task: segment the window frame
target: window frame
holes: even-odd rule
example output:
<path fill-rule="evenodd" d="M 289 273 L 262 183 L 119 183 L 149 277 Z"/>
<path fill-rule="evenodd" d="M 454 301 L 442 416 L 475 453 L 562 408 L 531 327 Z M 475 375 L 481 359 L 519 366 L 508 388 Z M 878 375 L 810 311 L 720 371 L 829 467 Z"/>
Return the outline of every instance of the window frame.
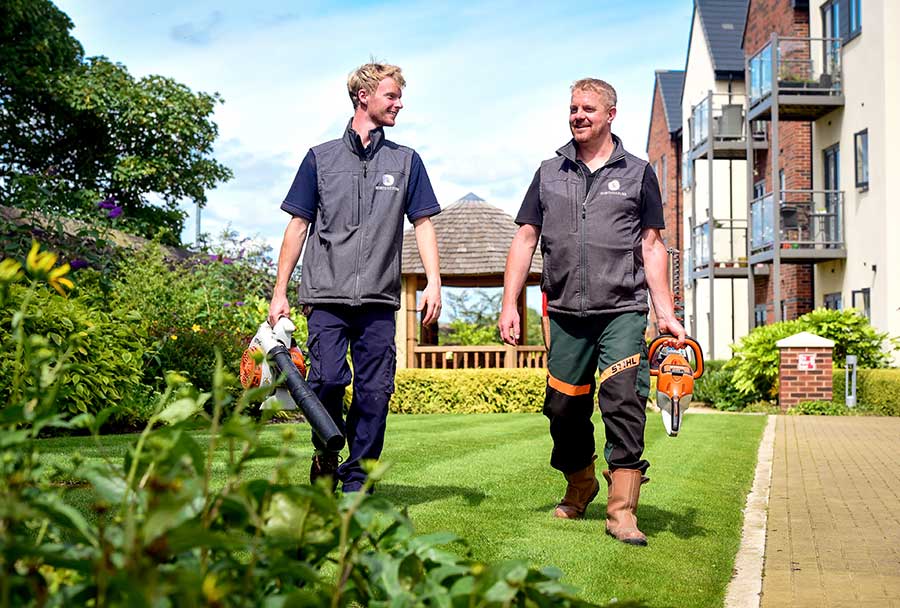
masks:
<path fill-rule="evenodd" d="M 862 4 L 861 0 L 848 0 L 848 41 L 861 33 L 861 14 Z"/>
<path fill-rule="evenodd" d="M 869 166 L 868 143 L 868 128 L 854 133 L 854 158 L 855 184 L 856 188 L 865 191 L 869 189 Z M 860 148 L 859 143 L 864 136 L 865 145 L 863 152 L 864 158 L 860 159 Z M 862 168 L 865 174 L 865 181 L 861 180 L 861 160 L 863 164 Z"/>
<path fill-rule="evenodd" d="M 863 313 L 865 317 L 871 321 L 871 292 L 870 288 L 863 288 L 861 289 L 851 291 L 851 307 L 858 310 Z M 859 296 L 862 301 L 862 307 L 857 306 L 857 296 Z"/>
<path fill-rule="evenodd" d="M 843 309 L 842 292 L 833 292 L 824 294 L 823 299 L 823 307 L 829 310 L 835 310 L 839 311 Z"/>

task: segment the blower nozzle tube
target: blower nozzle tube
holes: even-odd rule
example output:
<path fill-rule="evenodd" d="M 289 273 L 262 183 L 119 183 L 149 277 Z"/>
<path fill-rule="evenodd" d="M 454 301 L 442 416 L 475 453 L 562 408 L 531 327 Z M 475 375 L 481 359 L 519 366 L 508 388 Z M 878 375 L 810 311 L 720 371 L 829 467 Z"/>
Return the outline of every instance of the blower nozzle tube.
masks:
<path fill-rule="evenodd" d="M 303 413 L 315 433 L 329 451 L 336 452 L 340 451 L 346 442 L 344 437 L 322 403 L 302 377 L 292 359 L 289 352 L 285 346 L 279 343 L 268 351 L 268 357 L 276 369 L 285 377 L 284 384 L 293 399 Z"/>

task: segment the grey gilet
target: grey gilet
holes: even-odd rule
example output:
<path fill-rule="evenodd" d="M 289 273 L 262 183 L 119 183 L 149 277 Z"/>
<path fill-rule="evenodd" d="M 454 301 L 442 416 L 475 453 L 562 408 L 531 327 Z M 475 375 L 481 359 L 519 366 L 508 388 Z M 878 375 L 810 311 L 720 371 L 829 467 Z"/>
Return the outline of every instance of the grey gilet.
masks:
<path fill-rule="evenodd" d="M 342 304 L 354 306 L 365 304 L 384 304 L 399 308 L 400 301 L 401 251 L 408 182 L 413 150 L 385 139 L 381 128 L 370 131 L 370 146 L 363 150 L 358 137 L 348 124 L 343 137 L 311 148 L 316 160 L 319 201 L 316 215 L 309 228 L 306 249 L 304 253 L 299 298 L 300 304 Z"/>
<path fill-rule="evenodd" d="M 641 225 L 642 207 L 641 192 L 643 177 L 647 163 L 625 151 L 619 138 L 613 135 L 615 147 L 607 162 L 595 176 L 589 192 L 585 193 L 587 177 L 577 162 L 575 143 L 571 141 L 557 151 L 557 156 L 542 163 L 540 169 L 540 198 L 543 215 L 541 231 L 541 249 L 543 256 L 542 290 L 547 294 L 548 311 L 582 316 L 633 311 L 645 312 L 649 310 L 642 252 Z"/>

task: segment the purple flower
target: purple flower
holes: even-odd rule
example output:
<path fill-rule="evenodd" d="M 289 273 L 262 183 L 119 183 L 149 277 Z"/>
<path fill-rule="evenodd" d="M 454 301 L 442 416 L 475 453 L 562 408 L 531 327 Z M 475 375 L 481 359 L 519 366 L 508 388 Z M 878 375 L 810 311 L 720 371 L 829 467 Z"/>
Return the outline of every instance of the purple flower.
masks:
<path fill-rule="evenodd" d="M 241 259 L 243 258 L 245 253 L 245 249 L 242 248 L 239 253 L 237 257 L 239 258 L 237 259 Z"/>
<path fill-rule="evenodd" d="M 223 307 L 230 307 L 231 305 L 231 303 L 229 302 L 224 302 L 223 305 Z"/>
<path fill-rule="evenodd" d="M 89 266 L 87 261 L 80 258 L 76 258 L 70 261 L 70 266 L 72 270 L 76 270 L 84 268 Z"/>
<path fill-rule="evenodd" d="M 96 207 L 103 209 L 112 210 L 117 207 L 116 200 L 115 196 L 111 195 L 105 199 L 98 202 Z"/>
<path fill-rule="evenodd" d="M 226 257 L 222 259 L 223 264 L 229 265 L 233 264 L 233 260 L 229 258 Z"/>
<path fill-rule="evenodd" d="M 123 212 L 122 206 L 114 206 L 108 211 L 108 217 L 112 219 L 120 216 Z"/>
<path fill-rule="evenodd" d="M 219 256 L 216 254 L 209 254 L 209 260 L 212 261 L 217 261 L 219 260 Z"/>
<path fill-rule="evenodd" d="M 236 301 L 235 303 L 234 301 L 234 306 L 244 306 L 244 301 Z"/>

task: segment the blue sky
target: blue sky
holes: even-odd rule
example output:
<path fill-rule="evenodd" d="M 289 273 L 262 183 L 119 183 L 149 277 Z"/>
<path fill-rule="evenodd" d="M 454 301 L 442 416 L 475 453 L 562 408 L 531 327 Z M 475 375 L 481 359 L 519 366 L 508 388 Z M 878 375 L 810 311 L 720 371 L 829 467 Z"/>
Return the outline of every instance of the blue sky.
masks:
<path fill-rule="evenodd" d="M 104 55 L 125 64 L 134 75 L 160 74 L 174 78 L 197 90 L 220 93 L 226 101 L 214 113 L 221 132 L 215 156 L 234 171 L 235 179 L 211 192 L 201 225 L 205 232 L 216 233 L 227 225 L 247 236 L 258 235 L 277 250 L 288 217 L 278 209 L 300 161 L 310 146 L 339 136 L 352 111 L 344 83 L 348 72 L 371 57 L 401 65 L 406 76 L 405 107 L 388 137 L 419 150 L 442 205 L 448 205 L 470 191 L 514 215 L 538 164 L 567 140 L 568 85 L 579 77 L 594 76 L 607 80 L 618 90 L 619 112 L 613 128 L 631 152 L 644 157 L 655 69 L 683 69 L 692 8 L 691 0 L 600 1 L 577 3 L 495 1 L 442 3 L 398 2 L 179 1 L 57 0 L 57 4 L 75 23 L 74 33 L 89 55 Z M 191 208 L 185 238 L 192 241 L 194 221 Z"/>

